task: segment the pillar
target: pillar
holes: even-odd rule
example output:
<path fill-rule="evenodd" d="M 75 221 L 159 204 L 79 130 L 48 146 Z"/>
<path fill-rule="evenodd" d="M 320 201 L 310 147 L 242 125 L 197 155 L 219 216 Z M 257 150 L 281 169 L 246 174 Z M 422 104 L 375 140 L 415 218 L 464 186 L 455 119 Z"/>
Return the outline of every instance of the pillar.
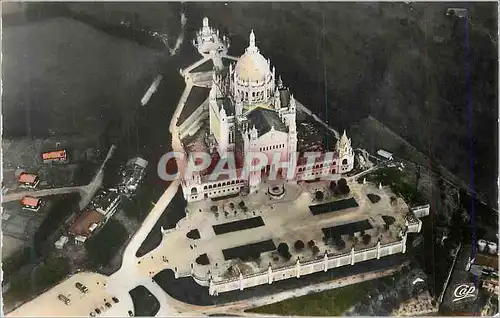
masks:
<path fill-rule="evenodd" d="M 379 183 L 378 188 L 381 189 L 382 189 L 382 185 L 383 184 Z"/>
<path fill-rule="evenodd" d="M 355 256 L 354 245 L 351 249 L 351 265 L 354 265 L 355 263 Z"/>
<path fill-rule="evenodd" d="M 297 258 L 296 267 L 296 277 L 299 278 L 300 278 L 300 267 L 301 267 L 299 258 Z"/>
<path fill-rule="evenodd" d="M 271 264 L 269 264 L 268 269 L 268 284 L 272 284 L 273 281 L 272 272 Z"/>
<path fill-rule="evenodd" d="M 244 288 L 244 281 L 243 274 L 240 272 L 239 278 L 240 290 L 243 290 Z"/>
<path fill-rule="evenodd" d="M 215 287 L 214 289 L 214 284 L 212 278 L 209 278 L 209 294 L 213 296 L 214 295 L 216 294 Z"/>
<path fill-rule="evenodd" d="M 174 276 L 176 279 L 179 278 L 179 275 L 177 267 L 174 267 Z"/>
<path fill-rule="evenodd" d="M 407 235 L 406 231 L 404 235 L 403 234 L 402 247 L 402 253 L 405 253 L 406 251 Z"/>
<path fill-rule="evenodd" d="M 377 244 L 377 259 L 380 259 L 381 250 L 380 245 L 381 245 L 380 243 L 380 239 Z"/>
<path fill-rule="evenodd" d="M 328 269 L 328 258 L 327 253 L 325 250 L 324 261 L 323 259 L 324 267 L 324 271 L 325 273 Z"/>

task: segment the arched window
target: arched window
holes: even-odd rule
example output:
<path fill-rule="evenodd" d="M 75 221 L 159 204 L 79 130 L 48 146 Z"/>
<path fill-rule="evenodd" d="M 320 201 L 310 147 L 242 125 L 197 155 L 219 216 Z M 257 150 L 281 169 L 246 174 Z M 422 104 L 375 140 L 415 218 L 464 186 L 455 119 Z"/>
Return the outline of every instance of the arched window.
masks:
<path fill-rule="evenodd" d="M 208 189 L 207 188 L 206 184 L 204 187 L 204 190 Z"/>
<path fill-rule="evenodd" d="M 208 188 L 211 189 L 212 189 L 212 185 L 209 185 Z"/>
<path fill-rule="evenodd" d="M 191 194 L 194 195 L 198 194 L 197 193 L 197 190 L 194 186 L 191 190 Z"/>
<path fill-rule="evenodd" d="M 343 159 L 342 163 L 343 165 L 347 165 L 347 159 Z"/>

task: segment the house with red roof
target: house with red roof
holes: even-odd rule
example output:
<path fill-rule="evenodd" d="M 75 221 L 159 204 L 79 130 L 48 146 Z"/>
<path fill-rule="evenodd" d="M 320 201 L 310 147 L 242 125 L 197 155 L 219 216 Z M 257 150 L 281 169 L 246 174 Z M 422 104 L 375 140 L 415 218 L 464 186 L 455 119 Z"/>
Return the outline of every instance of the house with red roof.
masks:
<path fill-rule="evenodd" d="M 18 179 L 19 183 L 21 188 L 31 188 L 31 189 L 36 187 L 40 181 L 37 175 L 33 174 L 25 173 L 21 173 Z"/>
<path fill-rule="evenodd" d="M 42 199 L 33 197 L 27 196 L 23 198 L 22 198 L 21 202 L 22 208 L 28 210 L 35 211 L 35 212 L 39 210 L 41 206 L 41 200 Z"/>

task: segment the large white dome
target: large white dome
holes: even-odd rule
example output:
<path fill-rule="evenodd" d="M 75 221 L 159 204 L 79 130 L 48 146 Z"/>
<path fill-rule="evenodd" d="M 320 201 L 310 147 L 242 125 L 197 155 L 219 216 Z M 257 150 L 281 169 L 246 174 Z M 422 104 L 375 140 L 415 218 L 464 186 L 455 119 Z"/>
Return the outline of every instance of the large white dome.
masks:
<path fill-rule="evenodd" d="M 255 36 L 252 30 L 250 37 L 250 44 L 246 51 L 240 58 L 237 63 L 235 67 L 235 72 L 237 77 L 244 82 L 248 81 L 253 82 L 265 82 L 266 78 L 270 73 L 270 67 L 267 61 L 255 45 Z"/>
<path fill-rule="evenodd" d="M 243 81 L 258 82 L 264 82 L 267 76 L 270 72 L 269 66 L 266 60 L 260 53 L 256 53 L 252 54 L 245 53 L 238 61 L 235 67 L 235 71 L 238 78 Z"/>

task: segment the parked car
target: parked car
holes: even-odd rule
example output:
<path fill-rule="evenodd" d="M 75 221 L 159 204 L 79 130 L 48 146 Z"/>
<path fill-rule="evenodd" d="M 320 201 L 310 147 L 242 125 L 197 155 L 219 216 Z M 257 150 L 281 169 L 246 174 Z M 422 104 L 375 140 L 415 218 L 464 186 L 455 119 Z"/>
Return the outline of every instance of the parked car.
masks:
<path fill-rule="evenodd" d="M 65 303 L 65 305 L 69 305 L 71 301 L 70 299 L 62 294 L 59 294 L 58 297 L 58 299 Z"/>
<path fill-rule="evenodd" d="M 78 281 L 75 285 L 75 287 L 83 293 L 87 293 L 88 292 L 88 288 L 84 285 L 79 282 Z"/>

